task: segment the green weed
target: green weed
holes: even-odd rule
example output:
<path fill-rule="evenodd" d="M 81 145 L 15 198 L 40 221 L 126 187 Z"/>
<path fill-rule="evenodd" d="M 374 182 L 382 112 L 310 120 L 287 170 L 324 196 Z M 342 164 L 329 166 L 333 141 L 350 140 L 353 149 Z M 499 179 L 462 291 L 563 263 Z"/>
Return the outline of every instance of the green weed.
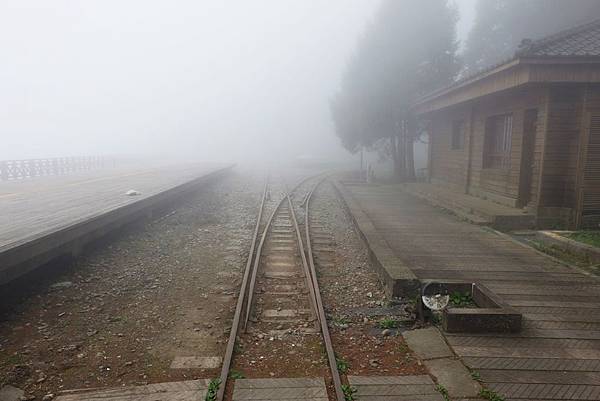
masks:
<path fill-rule="evenodd" d="M 582 243 L 596 247 L 600 247 L 600 231 L 582 230 L 584 231 L 578 231 L 571 233 L 563 235 L 568 238 Z"/>
<path fill-rule="evenodd" d="M 494 391 L 484 388 L 479 392 L 479 396 L 487 400 L 492 401 L 505 401 L 504 397 L 501 396 Z"/>
<path fill-rule="evenodd" d="M 379 323 L 379 327 L 382 329 L 390 329 L 397 328 L 399 324 L 400 323 L 396 320 L 391 318 L 383 318 Z"/>
<path fill-rule="evenodd" d="M 447 390 L 443 385 L 439 384 L 437 384 L 435 388 L 435 390 L 439 392 L 443 397 L 445 401 L 451 401 Z"/>
<path fill-rule="evenodd" d="M 221 383 L 220 379 L 216 378 L 211 380 L 208 386 L 207 393 L 205 399 L 205 401 L 215 401 L 217 396 L 217 393 L 219 389 Z"/>
<path fill-rule="evenodd" d="M 233 379 L 244 379 L 245 377 L 243 373 L 235 370 L 231 370 L 229 374 L 229 377 Z"/>
<path fill-rule="evenodd" d="M 482 380 L 480 375 L 479 372 L 475 371 L 471 371 L 470 374 L 472 378 L 473 379 L 479 382 L 483 381 Z"/>
<path fill-rule="evenodd" d="M 333 324 L 337 326 L 341 326 L 348 325 L 350 322 L 350 320 L 344 317 L 333 317 L 332 322 L 333 320 Z"/>
<path fill-rule="evenodd" d="M 346 374 L 350 366 L 348 362 L 342 358 L 336 356 L 336 363 L 338 371 L 343 374 Z"/>
<path fill-rule="evenodd" d="M 342 390 L 344 394 L 344 397 L 346 401 L 354 401 L 355 399 L 354 395 L 357 391 L 358 390 L 350 385 L 342 385 Z"/>

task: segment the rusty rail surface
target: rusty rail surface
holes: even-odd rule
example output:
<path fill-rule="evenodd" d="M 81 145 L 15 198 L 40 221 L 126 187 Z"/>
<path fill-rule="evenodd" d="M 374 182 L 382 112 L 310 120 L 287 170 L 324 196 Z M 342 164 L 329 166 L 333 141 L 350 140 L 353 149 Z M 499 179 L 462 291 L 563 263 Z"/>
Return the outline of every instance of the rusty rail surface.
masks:
<path fill-rule="evenodd" d="M 250 250 L 247 261 L 235 311 L 231 329 L 222 366 L 220 378 L 220 385 L 218 390 L 216 399 L 219 401 L 223 400 L 226 383 L 228 378 L 237 336 L 241 315 L 245 300 L 245 295 L 247 291 L 248 284 L 248 280 L 250 273 L 257 239 L 259 232 L 266 199 L 268 191 L 268 178 L 265 183 L 264 189 L 253 236 Z"/>
<path fill-rule="evenodd" d="M 302 203 L 305 208 L 305 232 L 307 247 L 307 252 L 312 282 L 312 286 L 317 304 L 317 309 L 319 316 L 319 320 L 321 327 L 321 331 L 325 345 L 336 396 L 338 401 L 345 401 L 340 375 L 338 370 L 336 357 L 328 327 L 324 310 L 319 284 L 317 278 L 311 240 L 310 229 L 310 202 L 315 191 L 324 180 L 321 178 L 303 200 Z"/>
<path fill-rule="evenodd" d="M 340 377 L 324 310 L 316 275 L 308 225 L 309 215 L 308 211 L 311 195 L 324 179 L 320 180 L 309 192 L 302 201 L 302 205 L 306 207 L 305 213 L 307 236 L 307 249 L 305 249 L 295 213 L 291 196 L 299 188 L 310 179 L 316 177 L 307 177 L 298 183 L 291 191 L 287 191 L 268 218 L 259 241 L 259 233 L 268 190 L 268 181 L 265 186 L 248 257 L 237 302 L 228 342 L 221 370 L 219 387 L 216 398 L 217 401 L 223 401 L 236 341 L 243 313 L 243 330 L 246 329 L 252 307 L 252 301 L 256 277 L 260 262 L 262 247 L 275 215 L 280 208 L 287 202 L 289 206 L 293 224 L 293 229 L 296 235 L 311 303 L 320 326 L 322 338 L 326 349 L 337 401 L 344 401 L 345 397 L 342 389 Z"/>
<path fill-rule="evenodd" d="M 7 181 L 24 179 L 47 176 L 63 175 L 75 172 L 85 171 L 114 165 L 114 159 L 101 156 L 89 156 L 87 157 L 70 157 L 50 158 L 36 159 L 14 160 L 8 160 L 0 161 L 0 180 Z"/>

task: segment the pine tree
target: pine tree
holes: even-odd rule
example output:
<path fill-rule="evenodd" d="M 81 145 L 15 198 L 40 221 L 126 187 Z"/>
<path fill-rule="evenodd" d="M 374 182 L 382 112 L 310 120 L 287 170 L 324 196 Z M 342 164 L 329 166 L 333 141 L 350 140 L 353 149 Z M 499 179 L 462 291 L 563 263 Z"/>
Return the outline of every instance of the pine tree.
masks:
<path fill-rule="evenodd" d="M 394 161 L 394 171 L 398 178 L 414 178 L 414 168 L 410 165 L 412 158 L 412 136 L 407 136 L 407 127 L 411 126 L 410 105 L 420 94 L 450 83 L 458 70 L 456 55 L 457 46 L 455 30 L 458 12 L 445 0 L 416 1 L 412 0 L 384 0 L 373 22 L 362 36 L 342 78 L 341 85 L 331 102 L 331 110 L 337 134 L 348 151 L 355 152 L 363 146 L 370 146 L 383 138 L 388 138 L 389 153 Z"/>

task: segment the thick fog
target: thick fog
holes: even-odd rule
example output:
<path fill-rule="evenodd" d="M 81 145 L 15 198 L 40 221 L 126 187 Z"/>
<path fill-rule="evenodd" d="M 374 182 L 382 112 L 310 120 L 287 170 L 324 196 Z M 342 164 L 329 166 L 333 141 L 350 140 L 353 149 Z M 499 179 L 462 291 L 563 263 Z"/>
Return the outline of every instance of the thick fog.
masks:
<path fill-rule="evenodd" d="M 125 1 L 5 0 L 0 3 L 0 159 L 12 159 L 76 155 L 136 155 L 187 159 L 228 160 L 272 158 L 283 159 L 305 155 L 339 158 L 347 156 L 335 136 L 329 110 L 329 100 L 339 83 L 341 72 L 359 36 L 379 5 L 379 0 L 342 0 L 162 1 L 134 0 Z M 472 0 L 458 5 L 471 19 Z M 459 35 L 464 34 L 466 25 L 461 20 Z"/>

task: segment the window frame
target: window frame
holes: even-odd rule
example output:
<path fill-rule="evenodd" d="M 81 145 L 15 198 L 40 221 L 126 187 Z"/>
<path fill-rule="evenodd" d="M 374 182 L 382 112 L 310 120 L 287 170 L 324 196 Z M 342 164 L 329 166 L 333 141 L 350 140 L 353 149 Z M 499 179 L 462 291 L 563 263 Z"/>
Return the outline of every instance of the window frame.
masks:
<path fill-rule="evenodd" d="M 483 169 L 494 170 L 509 170 L 511 165 L 512 139 L 514 120 L 512 113 L 504 113 L 487 117 L 485 124 L 483 156 Z M 502 120 L 501 128 L 498 120 Z"/>

